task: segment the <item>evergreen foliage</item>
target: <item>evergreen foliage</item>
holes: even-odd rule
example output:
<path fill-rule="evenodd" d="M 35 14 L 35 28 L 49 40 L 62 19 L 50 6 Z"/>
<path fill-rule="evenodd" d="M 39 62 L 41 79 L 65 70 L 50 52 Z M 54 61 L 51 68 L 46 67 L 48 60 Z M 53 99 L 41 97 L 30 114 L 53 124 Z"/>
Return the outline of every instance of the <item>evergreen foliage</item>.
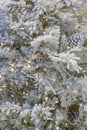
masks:
<path fill-rule="evenodd" d="M 4 21 L 2 25 L 4 37 L 3 38 L 2 31 L 0 31 L 0 94 L 0 129 L 3 130 L 87 130 L 87 9 L 87 0 L 10 0 L 4 1 L 1 0 L 0 4 L 2 13 L 1 22 Z"/>

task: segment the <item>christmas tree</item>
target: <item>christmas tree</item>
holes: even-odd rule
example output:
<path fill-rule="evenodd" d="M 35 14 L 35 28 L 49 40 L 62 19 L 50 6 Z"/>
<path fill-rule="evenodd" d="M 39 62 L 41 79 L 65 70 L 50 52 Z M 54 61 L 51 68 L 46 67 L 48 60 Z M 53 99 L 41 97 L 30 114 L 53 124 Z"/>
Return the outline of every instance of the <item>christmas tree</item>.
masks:
<path fill-rule="evenodd" d="M 87 1 L 85 0 L 35 0 L 10 0 L 4 1 L 1 0 L 0 4 L 1 9 L 0 18 L 0 72 L 0 129 L 3 130 L 87 130 L 87 9 Z"/>

